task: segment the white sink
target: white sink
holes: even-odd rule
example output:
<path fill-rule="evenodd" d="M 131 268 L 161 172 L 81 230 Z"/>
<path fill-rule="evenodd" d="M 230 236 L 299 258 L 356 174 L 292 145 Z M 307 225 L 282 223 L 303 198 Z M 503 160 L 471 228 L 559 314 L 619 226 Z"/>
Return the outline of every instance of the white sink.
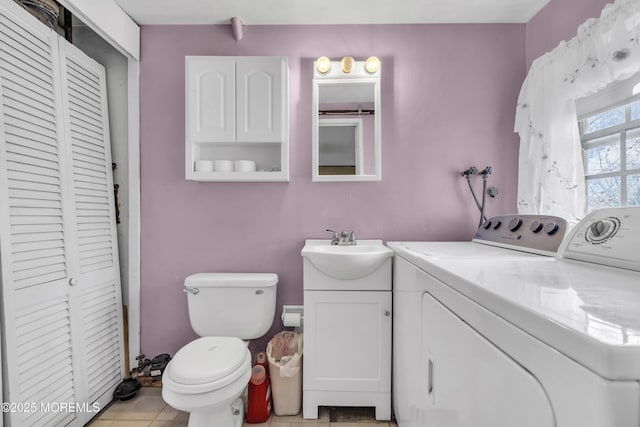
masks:
<path fill-rule="evenodd" d="M 372 273 L 380 267 L 386 259 L 392 257 L 393 251 L 385 246 L 381 240 L 361 240 L 355 245 L 331 245 L 331 240 L 306 240 L 305 245 L 301 252 L 302 256 L 310 261 L 321 272 L 331 277 L 342 280 L 352 280 L 364 277 Z"/>

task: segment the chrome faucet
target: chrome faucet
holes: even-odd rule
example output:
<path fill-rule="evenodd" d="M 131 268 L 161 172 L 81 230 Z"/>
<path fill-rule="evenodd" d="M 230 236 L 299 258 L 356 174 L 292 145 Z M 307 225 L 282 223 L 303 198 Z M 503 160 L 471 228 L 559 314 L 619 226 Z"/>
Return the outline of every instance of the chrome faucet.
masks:
<path fill-rule="evenodd" d="M 339 238 L 337 234 L 334 230 L 327 229 L 326 231 L 333 233 L 332 236 L 331 245 L 356 245 L 357 243 L 355 236 L 356 231 L 355 230 L 349 233 L 344 229 L 341 233 Z"/>
<path fill-rule="evenodd" d="M 328 229 L 325 231 L 333 233 L 331 243 L 331 245 L 338 245 L 340 241 L 338 237 L 336 232 L 333 230 Z"/>
<path fill-rule="evenodd" d="M 350 234 L 348 238 L 348 245 L 356 245 L 357 243 L 355 235 L 356 231 L 354 229 Z"/>

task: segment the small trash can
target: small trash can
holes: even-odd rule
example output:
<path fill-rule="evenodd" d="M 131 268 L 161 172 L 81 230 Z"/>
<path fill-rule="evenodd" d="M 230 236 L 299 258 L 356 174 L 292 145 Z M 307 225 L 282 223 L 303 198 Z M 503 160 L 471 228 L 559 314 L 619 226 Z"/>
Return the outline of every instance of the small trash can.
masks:
<path fill-rule="evenodd" d="M 290 331 L 282 331 L 274 336 L 269 342 L 266 349 L 271 384 L 274 413 L 279 416 L 298 414 L 301 410 L 303 337 L 302 333 Z"/>

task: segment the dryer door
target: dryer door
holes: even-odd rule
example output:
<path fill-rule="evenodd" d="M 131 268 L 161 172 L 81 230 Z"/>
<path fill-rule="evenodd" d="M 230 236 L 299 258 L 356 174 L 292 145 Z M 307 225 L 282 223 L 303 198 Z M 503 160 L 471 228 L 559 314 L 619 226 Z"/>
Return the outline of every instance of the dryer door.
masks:
<path fill-rule="evenodd" d="M 422 300 L 423 346 L 424 359 L 421 373 L 426 377 L 424 394 L 423 424 L 444 427 L 463 427 L 467 426 L 484 427 L 551 427 L 556 425 L 553 409 L 545 391 L 536 378 L 430 295 L 425 293 Z"/>

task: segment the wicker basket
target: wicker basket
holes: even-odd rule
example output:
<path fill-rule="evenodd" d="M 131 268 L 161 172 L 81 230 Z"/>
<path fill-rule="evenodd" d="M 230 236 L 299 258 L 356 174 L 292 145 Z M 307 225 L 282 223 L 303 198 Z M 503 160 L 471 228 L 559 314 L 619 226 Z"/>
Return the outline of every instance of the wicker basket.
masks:
<path fill-rule="evenodd" d="M 58 19 L 60 7 L 58 3 L 54 0 L 15 0 L 38 19 L 54 30 L 58 25 Z"/>

